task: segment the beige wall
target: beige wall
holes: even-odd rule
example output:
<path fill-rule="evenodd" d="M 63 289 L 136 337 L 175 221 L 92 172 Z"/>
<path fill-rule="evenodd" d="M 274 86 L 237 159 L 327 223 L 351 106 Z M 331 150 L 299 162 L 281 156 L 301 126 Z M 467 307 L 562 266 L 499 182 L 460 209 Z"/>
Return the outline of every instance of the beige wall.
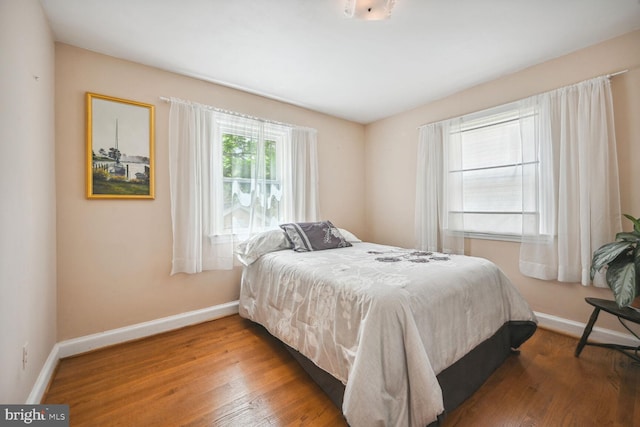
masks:
<path fill-rule="evenodd" d="M 364 234 L 364 126 L 254 95 L 58 43 L 56 49 L 56 146 L 58 221 L 58 340 L 81 336 L 236 300 L 239 293 L 240 270 L 215 271 L 192 275 L 181 274 L 170 277 L 172 245 L 168 167 L 168 121 L 169 105 L 159 100 L 160 96 L 173 96 L 251 115 L 318 129 L 318 138 L 321 212 L 323 217 L 358 234 Z M 85 109 L 84 96 L 87 91 L 156 105 L 156 200 L 89 200 L 85 198 Z"/>
<path fill-rule="evenodd" d="M 640 169 L 635 165 L 640 157 L 640 46 L 640 30 L 626 35 L 550 61 L 472 88 L 413 110 L 371 124 L 366 127 L 366 205 L 368 238 L 376 242 L 408 246 L 414 245 L 414 210 L 418 129 L 420 125 L 499 105 L 601 75 L 627 69 L 631 71 L 612 80 L 620 175 L 622 211 L 640 217 L 640 200 L 637 185 L 640 180 Z M 573 284 L 542 281 L 522 276 L 518 270 L 518 244 L 483 240 L 467 240 L 466 254 L 492 259 L 503 269 L 525 296 L 534 310 L 580 322 L 586 322 L 591 308 L 584 301 L 585 296 L 611 297 L 610 291 Z M 598 325 L 620 330 L 619 325 L 609 316 L 601 316 L 602 320 Z"/>
<path fill-rule="evenodd" d="M 55 166 L 54 161 L 54 44 L 45 16 L 38 1 L 0 0 L 0 335 L 0 403 L 25 403 L 35 381 L 56 340 Z M 22 365 L 22 349 L 26 343 L 28 355 L 26 369 Z"/>

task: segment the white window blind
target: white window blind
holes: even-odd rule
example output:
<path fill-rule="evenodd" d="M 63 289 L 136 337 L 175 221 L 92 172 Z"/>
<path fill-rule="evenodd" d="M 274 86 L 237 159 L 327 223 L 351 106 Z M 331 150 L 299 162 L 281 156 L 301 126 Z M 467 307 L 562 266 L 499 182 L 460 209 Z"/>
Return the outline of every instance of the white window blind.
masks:
<path fill-rule="evenodd" d="M 463 215 L 464 230 L 456 230 L 475 237 L 518 238 L 522 233 L 523 215 L 531 214 L 536 217 L 535 192 L 530 190 L 535 189 L 538 163 L 535 147 L 522 144 L 520 127 L 524 118 L 516 103 L 462 117 L 459 127 L 453 127 L 447 154 L 448 170 L 450 175 L 449 182 L 461 183 L 450 187 L 450 191 L 462 191 L 460 196 L 451 198 L 454 202 L 450 209 L 450 213 Z"/>

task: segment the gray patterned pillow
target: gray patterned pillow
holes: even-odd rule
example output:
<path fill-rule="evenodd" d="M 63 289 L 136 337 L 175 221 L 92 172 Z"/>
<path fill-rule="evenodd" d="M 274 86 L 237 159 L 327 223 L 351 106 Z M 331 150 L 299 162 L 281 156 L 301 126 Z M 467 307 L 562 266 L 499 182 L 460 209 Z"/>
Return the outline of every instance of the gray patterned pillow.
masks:
<path fill-rule="evenodd" d="M 324 221 L 320 222 L 306 222 L 281 224 L 280 227 L 285 231 L 287 238 L 293 246 L 294 250 L 300 252 L 313 251 L 337 248 L 348 247 L 352 246 L 342 235 L 336 227 L 329 221 Z"/>

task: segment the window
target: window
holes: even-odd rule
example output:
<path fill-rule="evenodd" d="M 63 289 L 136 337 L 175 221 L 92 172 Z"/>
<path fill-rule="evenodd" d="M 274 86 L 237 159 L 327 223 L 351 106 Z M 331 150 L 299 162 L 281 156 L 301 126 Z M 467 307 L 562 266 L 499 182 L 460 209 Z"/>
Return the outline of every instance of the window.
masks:
<path fill-rule="evenodd" d="M 215 213 L 217 234 L 242 234 L 264 230 L 276 227 L 282 222 L 283 216 L 282 196 L 283 190 L 283 163 L 282 158 L 284 141 L 289 136 L 286 128 L 273 124 L 260 122 L 256 123 L 250 119 L 235 118 L 233 121 L 219 120 L 217 136 L 220 142 L 219 148 L 222 152 L 221 159 L 222 163 L 221 176 L 216 177 L 222 182 L 222 195 L 223 203 L 219 203 Z"/>
<path fill-rule="evenodd" d="M 234 268 L 235 256 L 234 251 L 241 242 L 257 232 L 276 227 L 282 222 L 318 221 L 317 130 L 249 117 L 242 114 L 219 110 L 210 106 L 172 98 L 169 119 L 169 167 L 173 242 L 172 273 L 195 273 L 207 270 L 226 270 Z"/>
<path fill-rule="evenodd" d="M 521 137 L 521 126 L 528 126 L 534 114 L 525 114 L 523 118 L 516 103 L 462 117 L 458 125 L 451 130 L 450 144 L 445 148 L 448 164 L 450 200 L 449 216 L 462 216 L 462 221 L 451 221 L 451 224 L 463 224 L 463 231 L 469 237 L 512 239 L 520 239 L 523 227 L 523 217 L 535 220 L 537 211 L 535 198 L 538 167 L 537 151 L 533 144 L 523 144 Z"/>
<path fill-rule="evenodd" d="M 515 103 L 482 112 L 423 125 L 419 128 L 416 194 L 416 235 L 418 248 L 461 254 L 465 252 L 464 236 L 521 241 L 519 265 L 522 274 L 540 279 L 591 284 L 590 268 L 593 251 L 621 229 L 619 183 L 611 87 L 608 75 L 519 100 Z"/>

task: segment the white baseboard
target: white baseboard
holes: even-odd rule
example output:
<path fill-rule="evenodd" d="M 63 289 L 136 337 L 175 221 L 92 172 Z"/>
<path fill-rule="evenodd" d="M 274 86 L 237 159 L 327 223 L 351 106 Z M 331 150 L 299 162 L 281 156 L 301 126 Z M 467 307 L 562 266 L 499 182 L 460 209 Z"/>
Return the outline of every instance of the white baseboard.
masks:
<path fill-rule="evenodd" d="M 238 313 L 238 300 L 228 303 L 158 319 L 112 330 L 63 341 L 55 344 L 46 361 L 27 400 L 26 404 L 35 404 L 40 403 L 55 371 L 59 359 L 83 353 L 100 348 L 169 331 Z M 543 313 L 536 312 L 540 327 L 546 328 L 577 337 L 581 336 L 586 324 Z M 614 343 L 623 345 L 638 346 L 638 340 L 630 334 L 626 334 L 602 328 L 594 327 L 589 341 Z"/>
<path fill-rule="evenodd" d="M 59 342 L 54 345 L 37 379 L 27 400 L 26 404 L 35 404 L 40 403 L 55 371 L 59 359 L 83 353 L 104 347 L 150 336 L 169 331 L 238 313 L 238 300 L 228 303 L 166 317 L 90 335 Z"/>
<path fill-rule="evenodd" d="M 90 335 L 63 341 L 59 343 L 60 347 L 59 358 L 68 357 L 104 347 L 154 335 L 164 332 L 238 313 L 238 301 L 235 301 L 219 305 L 166 317 Z"/>
<path fill-rule="evenodd" d="M 59 359 L 59 345 L 57 342 L 53 347 L 41 370 L 32 390 L 27 399 L 26 404 L 39 404 L 42 400 L 52 377 L 54 375 Z"/>
<path fill-rule="evenodd" d="M 582 336 L 586 324 L 543 313 L 536 312 L 540 327 L 552 330 L 579 338 Z M 614 344 L 632 346 L 636 347 L 640 344 L 634 336 L 628 333 L 623 333 L 603 328 L 595 326 L 588 338 L 589 341 L 603 343 L 610 343 Z"/>

